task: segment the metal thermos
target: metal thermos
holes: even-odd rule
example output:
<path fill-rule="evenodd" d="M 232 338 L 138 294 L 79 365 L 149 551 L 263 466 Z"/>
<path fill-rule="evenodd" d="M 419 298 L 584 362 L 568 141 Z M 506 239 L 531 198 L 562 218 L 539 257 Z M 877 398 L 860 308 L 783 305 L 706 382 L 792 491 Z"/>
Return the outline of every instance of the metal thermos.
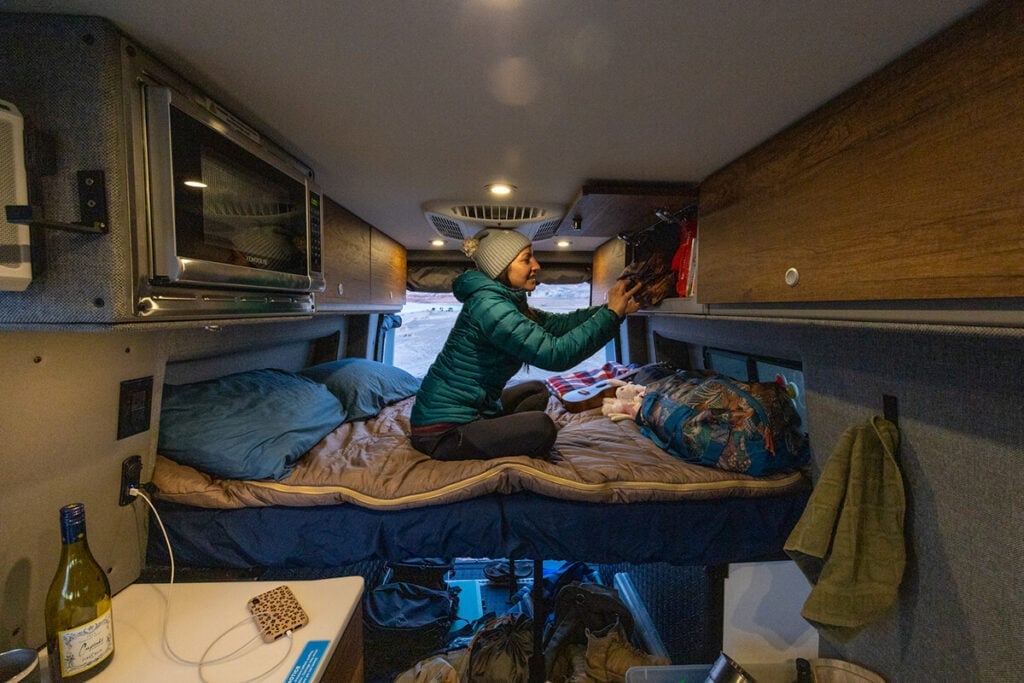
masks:
<path fill-rule="evenodd" d="M 722 652 L 713 665 L 705 683 L 756 683 L 754 678 L 730 657 Z"/>

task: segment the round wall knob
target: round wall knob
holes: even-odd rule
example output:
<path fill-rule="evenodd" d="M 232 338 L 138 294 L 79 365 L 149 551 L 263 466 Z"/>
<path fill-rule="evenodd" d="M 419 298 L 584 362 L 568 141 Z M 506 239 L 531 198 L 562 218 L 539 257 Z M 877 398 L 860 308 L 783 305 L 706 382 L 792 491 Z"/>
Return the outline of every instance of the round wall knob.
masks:
<path fill-rule="evenodd" d="M 784 279 L 787 286 L 793 287 L 797 285 L 800 278 L 798 270 L 795 268 L 790 268 L 785 271 Z"/>

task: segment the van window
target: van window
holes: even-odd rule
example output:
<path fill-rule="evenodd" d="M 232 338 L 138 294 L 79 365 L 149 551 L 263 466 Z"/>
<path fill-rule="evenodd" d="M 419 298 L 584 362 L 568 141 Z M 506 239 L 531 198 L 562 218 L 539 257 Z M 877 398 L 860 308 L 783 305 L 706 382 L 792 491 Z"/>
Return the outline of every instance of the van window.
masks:
<path fill-rule="evenodd" d="M 804 382 L 802 366 L 799 362 L 765 357 L 720 349 L 704 347 L 704 366 L 721 374 L 741 381 L 758 382 L 775 382 L 785 385 L 793 399 L 793 404 L 801 419 L 805 432 L 808 424 L 807 408 L 804 393 Z"/>
<path fill-rule="evenodd" d="M 394 331 L 393 364 L 418 377 L 423 377 L 440 351 L 457 316 L 461 309 L 461 305 L 450 292 L 440 293 L 407 291 L 405 304 L 400 312 L 402 325 Z M 568 312 L 590 306 L 590 283 L 581 284 L 555 285 L 539 284 L 530 299 L 530 306 L 550 312 Z M 607 355 L 614 345 L 610 344 L 570 370 L 551 372 L 532 367 L 520 369 L 512 380 L 543 379 L 557 374 L 598 367 L 609 360 Z"/>

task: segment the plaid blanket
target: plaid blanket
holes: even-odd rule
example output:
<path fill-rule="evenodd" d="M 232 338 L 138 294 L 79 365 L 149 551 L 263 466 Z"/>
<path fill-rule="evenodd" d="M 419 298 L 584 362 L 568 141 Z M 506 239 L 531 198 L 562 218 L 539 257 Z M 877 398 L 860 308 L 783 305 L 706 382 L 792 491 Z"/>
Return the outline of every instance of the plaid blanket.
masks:
<path fill-rule="evenodd" d="M 558 396 L 595 383 L 601 380 L 614 378 L 633 370 L 638 366 L 634 364 L 624 365 L 613 361 L 591 370 L 579 371 L 550 377 L 544 381 L 552 393 Z"/>

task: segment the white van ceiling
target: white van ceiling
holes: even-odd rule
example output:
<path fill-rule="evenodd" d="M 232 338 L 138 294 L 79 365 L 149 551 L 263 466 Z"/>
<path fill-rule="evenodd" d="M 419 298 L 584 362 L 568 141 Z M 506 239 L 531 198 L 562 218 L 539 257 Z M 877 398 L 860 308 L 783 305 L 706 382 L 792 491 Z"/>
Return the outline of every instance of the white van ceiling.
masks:
<path fill-rule="evenodd" d="M 588 179 L 697 182 L 981 4 L 978 0 L 302 0 L 5 0 L 3 10 L 100 15 L 110 19 L 139 42 L 312 166 L 325 193 L 411 249 L 425 249 L 438 234 L 423 212 L 425 203 L 493 204 L 484 186 L 501 180 L 517 187 L 508 203 L 568 206 Z M 608 238 L 574 238 L 573 250 L 590 250 Z"/>

